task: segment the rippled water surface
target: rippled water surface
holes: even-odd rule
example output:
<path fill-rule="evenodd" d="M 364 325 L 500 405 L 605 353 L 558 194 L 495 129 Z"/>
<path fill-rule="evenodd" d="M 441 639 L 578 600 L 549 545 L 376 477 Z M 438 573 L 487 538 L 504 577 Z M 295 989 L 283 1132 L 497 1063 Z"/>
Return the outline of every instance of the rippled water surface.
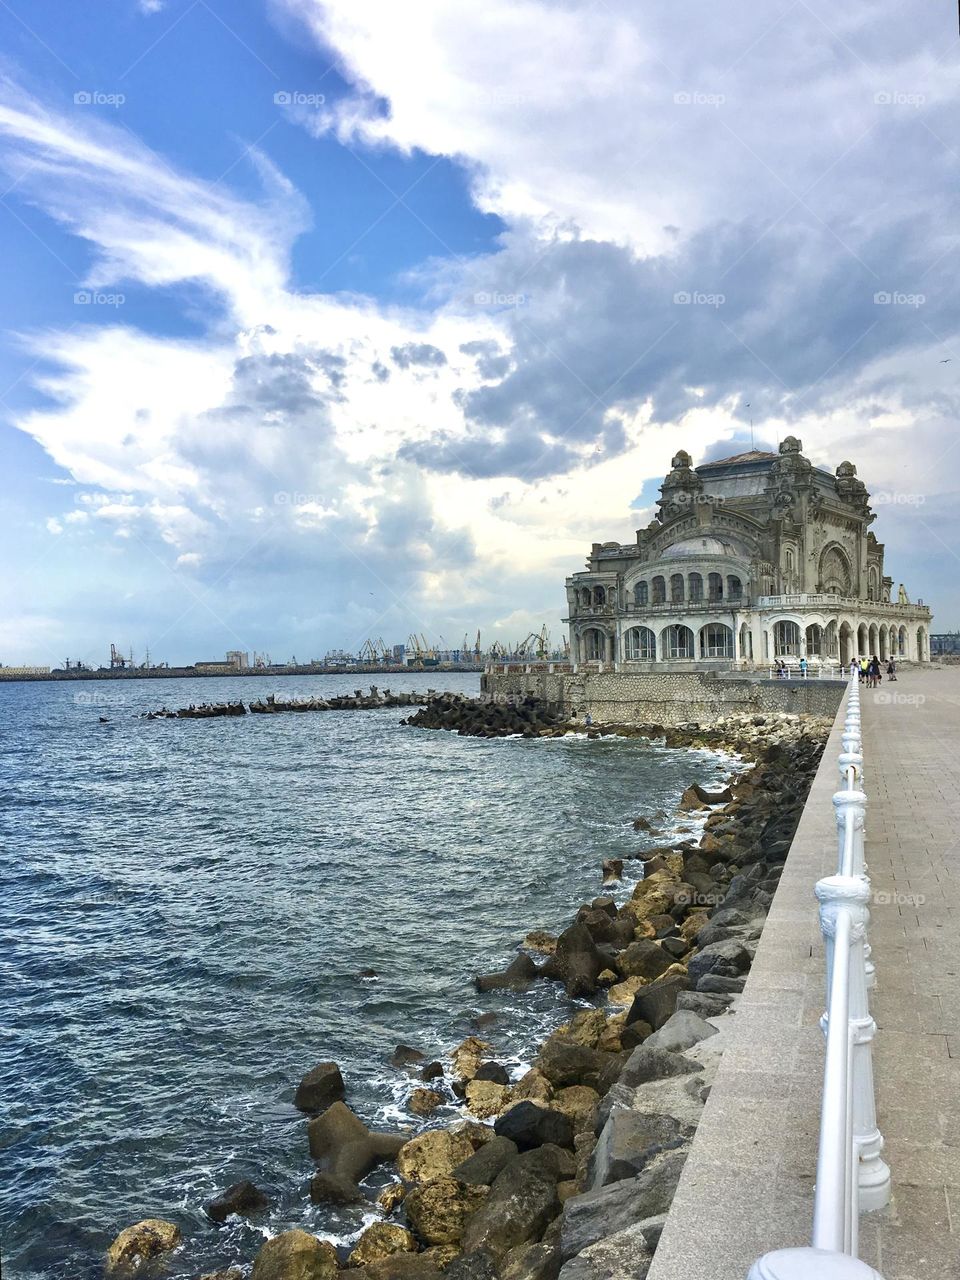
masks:
<path fill-rule="evenodd" d="M 492 1010 L 499 1020 L 484 1031 L 500 1059 L 518 1066 L 543 1030 L 570 1010 L 555 984 L 540 983 L 528 993 L 476 995 L 472 975 L 504 966 L 528 928 L 562 928 L 580 902 L 600 892 L 600 861 L 641 847 L 631 819 L 675 806 L 686 784 L 720 778 L 726 763 L 709 753 L 665 750 L 627 739 L 481 740 L 401 727 L 402 709 L 175 722 L 137 720 L 138 711 L 273 692 L 261 678 L 229 680 L 0 685 L 0 1029 L 2 1252 L 4 1280 L 100 1276 L 103 1251 L 120 1228 L 148 1215 L 174 1219 L 188 1238 L 165 1274 L 184 1277 L 252 1258 L 265 1233 L 297 1225 L 343 1238 L 363 1226 L 363 1212 L 311 1206 L 306 1190 L 311 1171 L 303 1117 L 291 1106 L 295 1082 L 315 1062 L 333 1057 L 344 1068 L 350 1104 L 370 1123 L 421 1125 L 403 1106 L 413 1084 L 386 1061 L 399 1041 L 439 1057 L 472 1031 L 472 1018 Z M 212 1226 L 201 1206 L 225 1186 L 248 1176 L 271 1193 L 274 1208 L 263 1221 Z M 275 683 L 283 697 L 352 691 L 357 677 L 288 677 Z M 443 687 L 475 693 L 477 676 L 380 677 L 394 689 Z"/>

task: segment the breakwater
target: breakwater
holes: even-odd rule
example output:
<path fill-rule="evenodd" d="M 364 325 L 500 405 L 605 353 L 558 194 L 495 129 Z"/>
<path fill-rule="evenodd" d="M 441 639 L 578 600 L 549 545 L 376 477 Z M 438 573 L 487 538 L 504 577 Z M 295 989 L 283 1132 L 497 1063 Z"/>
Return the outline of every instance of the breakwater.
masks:
<path fill-rule="evenodd" d="M 428 1047 L 397 1046 L 394 1065 L 408 1075 L 407 1111 L 446 1120 L 453 1102 L 461 1118 L 413 1137 L 395 1125 L 371 1125 L 356 1114 L 351 1074 L 329 1059 L 318 1063 L 300 1081 L 295 1102 L 308 1116 L 300 1137 L 316 1163 L 309 1194 L 315 1205 L 366 1205 L 377 1217 L 347 1240 L 320 1240 L 312 1230 L 288 1229 L 264 1244 L 254 1263 L 253 1280 L 364 1272 L 368 1280 L 438 1280 L 441 1273 L 459 1280 L 570 1280 L 614 1273 L 629 1262 L 630 1275 L 642 1276 L 650 1263 L 725 1042 L 726 1009 L 743 985 L 828 726 L 787 716 L 752 717 L 706 730 L 754 762 L 731 775 L 727 789 L 690 782 L 674 815 L 662 808 L 636 818 L 637 857 L 606 861 L 606 878 L 626 877 L 627 896 L 610 891 L 580 903 L 571 922 L 554 934 L 535 928 L 502 969 L 475 974 L 476 989 L 515 1005 L 521 994 L 554 987 L 574 1000 L 591 1002 L 546 1038 L 522 1069 L 503 1057 L 493 1008 L 455 1049 L 432 1059 Z M 255 1181 L 223 1186 L 206 1211 L 257 1221 L 270 1197 Z M 127 1257 L 172 1245 L 180 1236 L 175 1224 L 150 1223 L 121 1236 L 114 1247 Z M 699 728 L 677 731 L 696 745 Z"/>
<path fill-rule="evenodd" d="M 148 720 L 167 719 L 213 719 L 244 716 L 248 713 L 264 715 L 340 710 L 367 711 L 417 706 L 438 696 L 431 688 L 422 693 L 406 692 L 393 694 L 389 689 L 380 690 L 372 685 L 366 695 L 359 689 L 350 694 L 285 700 L 273 694 L 245 705 L 242 700 L 236 702 L 192 704 L 174 711 L 166 708 L 142 713 L 140 718 Z"/>

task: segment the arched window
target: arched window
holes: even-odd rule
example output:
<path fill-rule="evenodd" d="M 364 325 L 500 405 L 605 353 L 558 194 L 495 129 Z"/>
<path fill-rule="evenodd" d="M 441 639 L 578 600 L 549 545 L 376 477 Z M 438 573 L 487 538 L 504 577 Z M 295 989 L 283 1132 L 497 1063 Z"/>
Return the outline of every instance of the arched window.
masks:
<path fill-rule="evenodd" d="M 590 588 L 583 588 L 581 595 L 581 602 L 584 606 L 589 607 L 592 601 L 592 594 Z"/>
<path fill-rule="evenodd" d="M 806 628 L 806 649 L 808 657 L 813 656 L 823 657 L 824 649 L 824 632 L 822 627 L 817 624 L 812 624 Z"/>
<path fill-rule="evenodd" d="M 907 632 L 905 626 L 901 626 L 898 633 L 897 640 L 897 650 L 898 656 L 905 657 L 907 644 Z"/>
<path fill-rule="evenodd" d="M 742 598 L 743 592 L 741 578 L 734 576 L 728 576 L 727 581 L 727 597 L 731 600 L 738 600 Z"/>
<path fill-rule="evenodd" d="M 593 603 L 595 607 L 601 607 L 605 605 L 606 601 L 605 589 L 599 585 L 594 588 L 593 597 Z"/>
<path fill-rule="evenodd" d="M 679 573 L 674 573 L 670 579 L 670 598 L 672 603 L 681 603 L 684 599 L 684 582 L 683 575 Z"/>
<path fill-rule="evenodd" d="M 710 601 L 718 601 L 723 599 L 723 577 L 718 573 L 714 572 L 709 574 L 708 581 L 708 596 Z"/>
<path fill-rule="evenodd" d="M 634 601 L 637 606 L 647 606 L 649 597 L 649 589 L 646 581 L 641 581 L 636 584 L 634 588 Z"/>
<path fill-rule="evenodd" d="M 681 625 L 674 625 L 665 629 L 661 636 L 661 654 L 672 659 L 694 659 L 694 638 L 693 633 L 688 627 Z"/>
<path fill-rule="evenodd" d="M 786 573 L 790 578 L 794 574 L 795 566 L 794 552 L 788 548 L 785 553 L 785 567 Z"/>
<path fill-rule="evenodd" d="M 740 655 L 741 659 L 751 660 L 753 658 L 752 639 L 752 635 L 746 623 L 742 623 L 740 631 Z"/>
<path fill-rule="evenodd" d="M 870 656 L 868 651 L 869 647 L 869 638 L 868 629 L 866 624 L 860 624 L 857 631 L 857 656 Z"/>
<path fill-rule="evenodd" d="M 774 625 L 774 657 L 796 656 L 800 654 L 800 627 L 795 621 L 783 620 Z"/>
<path fill-rule="evenodd" d="M 824 637 L 824 655 L 835 658 L 839 657 L 838 635 L 837 620 L 832 620 L 827 626 Z"/>
<path fill-rule="evenodd" d="M 630 660 L 644 660 L 651 661 L 656 659 L 656 642 L 654 633 L 647 627 L 636 627 L 628 630 L 625 635 L 625 659 Z"/>
<path fill-rule="evenodd" d="M 703 627 L 700 632 L 700 652 L 702 658 L 733 658 L 734 654 L 733 635 L 732 629 L 724 624 L 712 623 Z"/>
<path fill-rule="evenodd" d="M 692 602 L 699 602 L 703 600 L 703 579 L 701 574 L 695 572 L 688 575 L 688 599 Z"/>
<path fill-rule="evenodd" d="M 879 630 L 877 624 L 870 624 L 868 635 L 869 656 L 879 656 Z"/>
<path fill-rule="evenodd" d="M 604 632 L 596 628 L 589 628 L 583 633 L 582 644 L 586 661 L 603 661 L 606 656 L 606 636 Z"/>
<path fill-rule="evenodd" d="M 665 579 L 661 576 L 655 576 L 652 582 L 652 601 L 654 605 L 666 603 L 666 588 Z"/>

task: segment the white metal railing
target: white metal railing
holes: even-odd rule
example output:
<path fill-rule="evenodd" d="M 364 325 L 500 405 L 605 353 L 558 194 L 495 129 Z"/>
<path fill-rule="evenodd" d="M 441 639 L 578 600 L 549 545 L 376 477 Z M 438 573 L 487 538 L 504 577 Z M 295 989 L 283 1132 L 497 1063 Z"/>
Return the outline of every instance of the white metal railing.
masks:
<path fill-rule="evenodd" d="M 885 1206 L 890 1200 L 890 1170 L 880 1156 L 884 1142 L 876 1124 L 871 1045 L 877 1027 L 869 1012 L 868 993 L 874 979 L 867 936 L 871 890 L 864 859 L 866 803 L 858 679 L 851 677 L 839 765 L 841 789 L 833 796 L 838 832 L 837 874 L 820 879 L 815 889 L 827 959 L 827 1010 L 820 1022 L 827 1035 L 811 1247 L 776 1250 L 760 1258 L 751 1269 L 748 1280 L 880 1280 L 879 1273 L 857 1258 L 859 1214 Z"/>

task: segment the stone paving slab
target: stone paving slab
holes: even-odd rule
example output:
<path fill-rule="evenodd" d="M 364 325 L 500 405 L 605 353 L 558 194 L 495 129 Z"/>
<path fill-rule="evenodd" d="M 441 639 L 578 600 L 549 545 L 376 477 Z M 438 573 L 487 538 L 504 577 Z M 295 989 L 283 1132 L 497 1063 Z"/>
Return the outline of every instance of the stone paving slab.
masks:
<path fill-rule="evenodd" d="M 878 1119 L 893 1180 L 893 1201 L 885 1211 L 861 1218 L 860 1255 L 887 1280 L 953 1280 L 960 1277 L 960 714 L 960 667 L 905 671 L 896 682 L 861 691 L 868 810 L 866 851 L 874 894 L 870 938 L 878 978 L 871 1005 L 878 1027 L 874 1053 Z M 770 1249 L 809 1244 L 823 1068 L 823 1037 L 816 1023 L 823 1006 L 825 979 L 813 884 L 835 870 L 837 838 L 832 805 L 843 715 L 841 707 L 787 860 L 744 992 L 731 1016 L 735 1023 L 649 1275 L 649 1280 L 745 1280 L 754 1259 Z M 809 932 L 796 928 L 809 912 Z"/>

